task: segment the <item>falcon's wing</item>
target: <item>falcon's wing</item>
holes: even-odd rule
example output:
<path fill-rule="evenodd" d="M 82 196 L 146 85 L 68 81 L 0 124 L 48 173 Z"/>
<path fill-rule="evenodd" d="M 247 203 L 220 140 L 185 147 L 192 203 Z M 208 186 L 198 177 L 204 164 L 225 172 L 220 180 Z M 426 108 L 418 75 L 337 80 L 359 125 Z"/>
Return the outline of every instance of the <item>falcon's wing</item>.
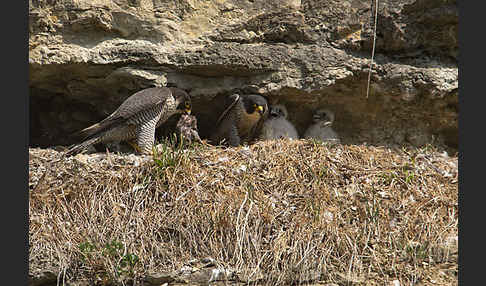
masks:
<path fill-rule="evenodd" d="M 230 110 L 233 108 L 240 98 L 240 95 L 236 94 L 232 94 L 234 95 L 229 96 L 229 98 L 231 101 L 227 108 L 226 108 L 220 116 L 217 121 L 216 126 L 217 127 L 221 124 L 222 120 L 226 117 Z"/>
<path fill-rule="evenodd" d="M 137 92 L 130 96 L 111 114 L 107 118 L 74 134 L 85 139 L 90 137 L 124 122 L 134 115 L 156 106 L 165 104 L 168 97 L 172 95 L 171 90 L 165 87 L 156 87 L 152 88 L 148 88 Z"/>
<path fill-rule="evenodd" d="M 127 119 L 134 115 L 139 113 L 145 110 L 161 105 L 165 104 L 168 97 L 172 95 L 172 91 L 168 88 L 164 87 L 155 87 L 151 88 L 148 88 L 135 93 L 124 101 L 118 108 L 115 112 L 103 121 L 117 120 L 119 118 Z"/>

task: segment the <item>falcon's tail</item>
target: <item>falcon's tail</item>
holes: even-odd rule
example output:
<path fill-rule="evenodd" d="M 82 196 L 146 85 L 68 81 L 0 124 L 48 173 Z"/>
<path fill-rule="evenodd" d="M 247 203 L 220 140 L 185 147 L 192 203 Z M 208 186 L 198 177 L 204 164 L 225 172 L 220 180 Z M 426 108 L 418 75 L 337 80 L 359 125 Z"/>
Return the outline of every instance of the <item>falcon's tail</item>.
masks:
<path fill-rule="evenodd" d="M 75 155 L 81 152 L 90 146 L 99 142 L 100 141 L 100 137 L 96 137 L 87 140 L 79 144 L 74 145 L 70 146 L 68 150 L 66 151 L 65 156 L 68 156 Z"/>
<path fill-rule="evenodd" d="M 99 131 L 100 127 L 101 127 L 100 123 L 97 123 L 79 131 L 75 132 L 70 135 L 72 137 L 80 138 L 84 138 L 84 139 L 94 134 Z"/>

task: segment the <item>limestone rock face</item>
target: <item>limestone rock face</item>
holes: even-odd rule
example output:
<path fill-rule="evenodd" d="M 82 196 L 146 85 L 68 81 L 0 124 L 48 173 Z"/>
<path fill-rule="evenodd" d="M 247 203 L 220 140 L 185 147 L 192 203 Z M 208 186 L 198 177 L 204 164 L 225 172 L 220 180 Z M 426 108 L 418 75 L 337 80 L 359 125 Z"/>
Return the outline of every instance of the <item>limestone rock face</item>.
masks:
<path fill-rule="evenodd" d="M 288 0 L 284 1 L 244 0 L 29 0 L 29 32 L 30 141 L 32 146 L 66 145 L 72 143 L 68 134 L 83 128 L 109 115 L 126 98 L 141 89 L 153 86 L 176 86 L 187 90 L 193 98 L 193 114 L 197 117 L 201 138 L 208 137 L 221 111 L 225 97 L 233 93 L 258 93 L 268 97 L 270 103 L 282 103 L 287 106 L 289 117 L 301 135 L 311 122 L 312 111 L 321 106 L 334 110 L 336 118 L 333 128 L 339 133 L 343 143 L 404 144 L 422 145 L 427 143 L 446 144 L 451 147 L 457 147 L 458 84 L 457 45 L 458 11 L 456 1 L 422 0 L 379 0 L 375 56 L 368 99 L 366 93 L 373 38 L 375 1 L 341 0 Z"/>

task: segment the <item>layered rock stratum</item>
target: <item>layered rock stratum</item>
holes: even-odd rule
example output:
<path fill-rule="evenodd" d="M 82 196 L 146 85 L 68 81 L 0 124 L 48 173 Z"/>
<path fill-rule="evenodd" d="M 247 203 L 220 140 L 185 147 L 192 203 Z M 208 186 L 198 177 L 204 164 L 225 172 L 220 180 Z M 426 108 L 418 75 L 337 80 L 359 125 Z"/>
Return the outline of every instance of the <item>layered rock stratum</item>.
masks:
<path fill-rule="evenodd" d="M 420 146 L 429 143 L 457 149 L 458 107 L 458 10 L 456 1 L 420 0 L 382 0 L 378 2 L 376 45 L 368 97 L 367 92 L 368 74 L 373 45 L 374 1 L 345 0 L 341 1 L 299 0 L 276 1 L 258 0 L 118 0 L 114 1 L 96 0 L 29 0 L 29 77 L 30 99 L 30 143 L 33 148 L 74 143 L 68 135 L 106 117 L 127 97 L 141 89 L 153 86 L 176 86 L 188 90 L 194 101 L 194 113 L 198 119 L 201 138 L 208 137 L 220 112 L 224 98 L 233 93 L 258 93 L 268 97 L 271 103 L 284 103 L 289 111 L 289 117 L 301 135 L 310 123 L 312 109 L 326 106 L 336 113 L 335 129 L 340 135 L 344 144 L 367 143 L 377 145 L 409 144 Z"/>

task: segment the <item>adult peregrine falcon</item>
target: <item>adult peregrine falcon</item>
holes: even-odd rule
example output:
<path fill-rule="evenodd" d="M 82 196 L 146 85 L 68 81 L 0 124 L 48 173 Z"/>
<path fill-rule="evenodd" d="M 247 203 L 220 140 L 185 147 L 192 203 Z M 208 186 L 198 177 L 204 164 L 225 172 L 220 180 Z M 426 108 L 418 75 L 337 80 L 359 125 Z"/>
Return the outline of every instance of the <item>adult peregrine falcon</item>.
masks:
<path fill-rule="evenodd" d="M 268 112 L 268 106 L 267 101 L 263 96 L 255 94 L 243 95 L 234 94 L 229 97 L 231 102 L 219 118 L 216 124 L 216 128 L 214 133 L 211 137 L 211 143 L 216 144 L 227 143 L 231 146 L 238 146 L 244 142 L 249 142 L 255 138 L 257 134 L 256 134 Z"/>
<path fill-rule="evenodd" d="M 313 124 L 308 127 L 304 134 L 304 138 L 308 139 L 311 138 L 317 139 L 323 141 L 331 141 L 339 143 L 340 141 L 338 134 L 331 128 L 335 118 L 334 114 L 331 110 L 325 109 L 319 109 L 314 112 L 313 117 Z"/>
<path fill-rule="evenodd" d="M 261 137 L 262 139 L 267 140 L 286 138 L 297 139 L 299 138 L 297 131 L 290 121 L 287 120 L 288 112 L 285 106 L 280 104 L 277 104 L 270 107 L 269 117 L 263 122 Z"/>
<path fill-rule="evenodd" d="M 82 138 L 83 142 L 70 147 L 65 155 L 72 155 L 78 153 L 93 144 L 116 141 L 127 141 L 132 144 L 136 150 L 143 154 L 151 154 L 155 138 L 155 129 L 169 118 L 172 114 L 183 112 L 190 113 L 192 107 L 190 97 L 184 90 L 176 88 L 158 87 L 153 87 L 139 91 L 129 97 L 110 115 L 101 121 L 78 132 L 78 135 Z"/>

